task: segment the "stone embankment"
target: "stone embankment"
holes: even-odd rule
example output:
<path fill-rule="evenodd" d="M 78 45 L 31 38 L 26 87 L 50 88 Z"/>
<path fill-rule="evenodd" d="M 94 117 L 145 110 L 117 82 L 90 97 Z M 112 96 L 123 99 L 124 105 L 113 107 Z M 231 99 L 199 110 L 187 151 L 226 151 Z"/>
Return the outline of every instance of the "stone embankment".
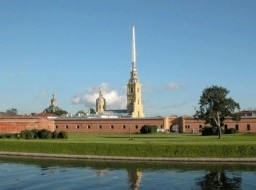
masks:
<path fill-rule="evenodd" d="M 175 162 L 256 162 L 256 158 L 178 158 L 158 157 L 134 157 L 114 156 L 107 156 L 87 155 L 79 155 L 59 154 L 54 154 L 38 153 L 34 153 L 14 152 L 2 152 L 4 151 L 0 152 L 0 156 L 21 157 L 42 158 L 55 159 L 59 159 L 80 160 L 96 160 L 117 161 L 154 161 Z"/>

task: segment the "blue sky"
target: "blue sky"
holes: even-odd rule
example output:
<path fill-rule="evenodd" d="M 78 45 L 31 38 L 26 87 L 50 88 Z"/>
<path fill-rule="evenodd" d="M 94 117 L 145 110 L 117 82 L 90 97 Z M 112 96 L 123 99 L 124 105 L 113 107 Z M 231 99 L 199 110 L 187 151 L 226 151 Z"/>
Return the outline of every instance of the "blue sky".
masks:
<path fill-rule="evenodd" d="M 137 65 L 140 80 L 143 85 L 143 97 L 144 109 L 146 116 L 163 115 L 191 115 L 198 106 L 198 102 L 203 89 L 212 85 L 222 86 L 230 90 L 230 95 L 235 101 L 239 102 L 242 109 L 249 109 L 256 108 L 256 90 L 255 86 L 256 72 L 256 0 L 218 0 L 214 1 L 202 0 L 99 0 L 0 0 L 0 83 L 1 87 L 0 102 L 0 112 L 12 108 L 17 108 L 19 113 L 41 112 L 45 108 L 49 106 L 52 93 L 55 93 L 60 107 L 72 113 L 94 107 L 99 88 L 103 88 L 109 109 L 125 107 L 126 93 L 126 85 L 130 76 L 132 26 L 136 25 Z"/>

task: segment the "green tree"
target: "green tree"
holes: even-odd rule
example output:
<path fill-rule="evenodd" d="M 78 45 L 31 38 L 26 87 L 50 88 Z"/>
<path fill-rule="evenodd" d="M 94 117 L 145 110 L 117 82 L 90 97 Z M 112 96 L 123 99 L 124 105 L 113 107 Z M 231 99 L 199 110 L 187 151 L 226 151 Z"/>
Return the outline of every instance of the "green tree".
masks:
<path fill-rule="evenodd" d="M 6 113 L 9 115 L 13 115 L 11 116 L 17 115 L 18 112 L 16 108 L 14 108 L 6 110 Z"/>
<path fill-rule="evenodd" d="M 67 114 L 68 112 L 64 110 L 58 110 L 54 112 L 51 113 L 58 115 L 59 116 Z"/>
<path fill-rule="evenodd" d="M 213 85 L 214 86 L 204 89 L 200 98 L 199 103 L 200 108 L 195 112 L 197 113 L 193 116 L 197 119 L 201 120 L 205 120 L 206 125 L 207 123 L 211 124 L 213 126 L 217 126 L 218 130 L 219 138 L 221 138 L 221 126 L 223 126 L 223 124 L 224 120 L 228 117 L 234 119 L 232 120 L 237 120 L 241 119 L 237 111 L 238 110 L 240 109 L 239 103 L 235 102 L 232 98 L 228 98 L 227 96 L 229 92 L 226 88 L 221 87 Z"/>

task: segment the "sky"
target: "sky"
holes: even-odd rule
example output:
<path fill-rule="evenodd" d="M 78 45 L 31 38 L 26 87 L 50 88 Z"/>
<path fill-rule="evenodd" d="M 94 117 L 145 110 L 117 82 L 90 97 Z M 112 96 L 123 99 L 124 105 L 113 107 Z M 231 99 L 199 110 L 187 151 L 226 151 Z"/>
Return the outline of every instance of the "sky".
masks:
<path fill-rule="evenodd" d="M 241 109 L 256 109 L 256 90 L 255 86 L 256 76 L 256 0 L 250 0 L 106 0 L 0 0 L 0 111 L 16 108 L 19 114 L 39 113 L 49 106 L 53 92 L 58 101 L 58 106 L 67 111 L 74 114 L 80 110 L 87 111 L 90 107 L 94 108 L 99 89 L 102 88 L 107 102 L 107 109 L 122 109 L 126 107 L 126 86 L 130 76 L 132 53 L 132 25 L 136 28 L 137 69 L 142 88 L 142 98 L 145 116 L 193 115 L 199 107 L 198 103 L 203 90 L 213 85 L 225 87 L 230 91 L 229 96 L 240 104 Z"/>

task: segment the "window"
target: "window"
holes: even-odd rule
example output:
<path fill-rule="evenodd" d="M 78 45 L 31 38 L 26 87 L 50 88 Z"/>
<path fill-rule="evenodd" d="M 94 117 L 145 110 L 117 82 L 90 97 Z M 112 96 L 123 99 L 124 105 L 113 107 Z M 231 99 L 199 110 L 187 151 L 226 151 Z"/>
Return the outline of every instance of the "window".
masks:
<path fill-rule="evenodd" d="M 247 131 L 250 131 L 250 124 L 247 124 Z"/>
<path fill-rule="evenodd" d="M 87 128 L 90 129 L 92 127 L 89 125 L 87 125 Z"/>
<path fill-rule="evenodd" d="M 228 125 L 225 124 L 224 127 L 226 131 L 228 129 Z"/>
<path fill-rule="evenodd" d="M 57 128 L 55 129 L 58 129 L 58 125 L 54 126 Z"/>
<path fill-rule="evenodd" d="M 100 125 L 99 128 L 102 129 L 102 125 Z"/>
<path fill-rule="evenodd" d="M 237 123 L 235 126 L 236 131 L 239 131 L 239 125 Z"/>
<path fill-rule="evenodd" d="M 202 127 L 202 125 L 199 125 L 200 130 Z"/>
<path fill-rule="evenodd" d="M 78 125 L 75 127 L 78 129 L 81 127 Z"/>
<path fill-rule="evenodd" d="M 69 126 L 67 125 L 65 127 L 67 130 Z"/>
<path fill-rule="evenodd" d="M 138 129 L 138 125 L 136 125 L 135 128 Z"/>
<path fill-rule="evenodd" d="M 132 86 L 130 90 L 131 92 L 132 94 L 133 92 L 133 88 Z"/>
<path fill-rule="evenodd" d="M 126 129 L 126 127 L 127 126 L 123 125 L 123 129 Z"/>
<path fill-rule="evenodd" d="M 114 127 L 115 126 L 111 125 L 111 129 L 114 129 Z"/>

